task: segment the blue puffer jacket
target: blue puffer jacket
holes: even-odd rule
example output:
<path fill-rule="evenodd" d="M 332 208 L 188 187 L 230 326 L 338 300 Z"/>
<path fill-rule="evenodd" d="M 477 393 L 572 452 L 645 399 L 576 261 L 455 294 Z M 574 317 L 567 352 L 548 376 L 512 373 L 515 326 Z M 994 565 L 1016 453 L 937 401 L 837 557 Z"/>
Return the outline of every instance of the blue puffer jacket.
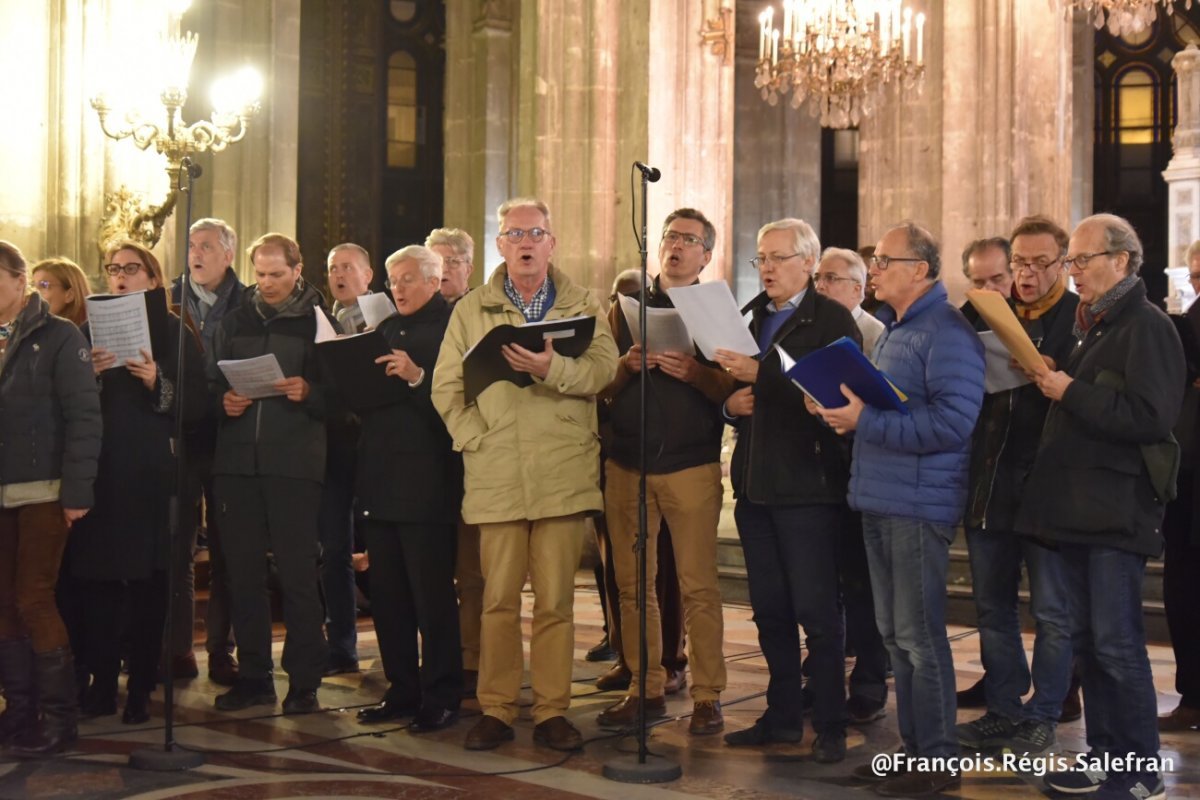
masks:
<path fill-rule="evenodd" d="M 946 290 L 939 281 L 910 307 L 902 320 L 896 322 L 893 310 L 885 305 L 876 314 L 887 326 L 876 345 L 875 362 L 907 396 L 911 415 L 865 407 L 857 425 L 848 500 L 852 508 L 863 512 L 914 519 L 938 525 L 958 524 L 965 506 L 972 432 L 980 411 L 984 384 L 984 361 L 981 340 L 959 310 L 948 304 Z"/>

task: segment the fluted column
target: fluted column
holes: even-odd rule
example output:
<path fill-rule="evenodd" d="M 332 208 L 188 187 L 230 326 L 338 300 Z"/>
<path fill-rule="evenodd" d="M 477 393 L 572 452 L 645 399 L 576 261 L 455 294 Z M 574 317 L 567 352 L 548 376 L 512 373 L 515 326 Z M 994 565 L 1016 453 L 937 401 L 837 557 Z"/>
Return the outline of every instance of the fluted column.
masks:
<path fill-rule="evenodd" d="M 1168 186 L 1168 250 L 1170 262 L 1165 266 L 1169 268 L 1187 267 L 1185 259 L 1187 246 L 1200 237 L 1200 51 L 1193 43 L 1173 57 L 1172 66 L 1176 74 L 1178 90 L 1177 121 L 1172 140 L 1173 156 L 1163 174 Z"/>

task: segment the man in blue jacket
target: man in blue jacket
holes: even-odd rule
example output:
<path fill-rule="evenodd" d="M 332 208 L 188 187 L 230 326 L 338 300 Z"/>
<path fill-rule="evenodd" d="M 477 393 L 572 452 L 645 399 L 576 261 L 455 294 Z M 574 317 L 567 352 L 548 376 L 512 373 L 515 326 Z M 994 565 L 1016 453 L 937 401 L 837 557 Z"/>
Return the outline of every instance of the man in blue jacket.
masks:
<path fill-rule="evenodd" d="M 945 626 L 945 590 L 949 548 L 966 501 L 971 435 L 982 404 L 984 381 L 983 345 L 962 314 L 947 302 L 946 288 L 939 282 L 940 260 L 937 243 L 926 230 L 910 222 L 887 231 L 870 260 L 869 276 L 877 298 L 887 304 L 876 313 L 887 328 L 876 345 L 875 362 L 907 397 L 907 413 L 867 406 L 844 385 L 848 405 L 819 411 L 824 420 L 840 433 L 856 432 L 848 497 L 851 507 L 861 512 L 878 625 L 890 653 L 894 669 L 899 729 L 904 749 L 885 770 L 872 765 L 855 771 L 857 777 L 881 782 L 876 791 L 883 796 L 922 796 L 958 785 L 960 778 L 946 759 L 957 755 L 954 667 Z"/>

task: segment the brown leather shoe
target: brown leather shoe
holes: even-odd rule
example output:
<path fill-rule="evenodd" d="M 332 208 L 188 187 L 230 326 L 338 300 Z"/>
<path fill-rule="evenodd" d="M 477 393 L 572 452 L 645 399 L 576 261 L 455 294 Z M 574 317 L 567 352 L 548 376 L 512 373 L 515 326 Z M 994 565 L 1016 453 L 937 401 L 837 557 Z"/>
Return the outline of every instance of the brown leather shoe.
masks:
<path fill-rule="evenodd" d="M 921 797 L 940 793 L 949 789 L 957 789 L 961 784 L 961 776 L 958 772 L 942 771 L 914 771 L 888 778 L 877 785 L 875 789 L 877 794 L 887 797 Z"/>
<path fill-rule="evenodd" d="M 623 730 L 636 726 L 638 719 L 639 701 L 636 696 L 626 696 L 620 701 L 601 712 L 597 718 L 597 723 L 600 727 L 608 729 Z M 666 716 L 665 697 L 653 698 L 647 697 L 646 702 L 646 719 L 660 719 Z"/>
<path fill-rule="evenodd" d="M 596 687 L 602 691 L 613 691 L 618 690 L 622 691 L 628 689 L 631 683 L 632 677 L 631 671 L 623 663 L 617 662 L 610 670 L 599 677 L 596 681 Z"/>
<path fill-rule="evenodd" d="M 171 660 L 171 678 L 174 680 L 190 680 L 198 677 L 199 671 L 194 652 L 189 651 L 186 655 L 174 656 Z"/>
<path fill-rule="evenodd" d="M 1082 710 L 1081 689 L 1079 684 L 1073 682 L 1068 694 L 1064 700 L 1059 720 L 1060 723 L 1067 723 L 1079 720 L 1082 716 Z"/>
<path fill-rule="evenodd" d="M 489 715 L 483 715 L 468 733 L 464 742 L 464 748 L 468 750 L 488 750 L 493 749 L 505 742 L 513 740 L 514 732 L 512 728 L 497 718 Z"/>
<path fill-rule="evenodd" d="M 239 675 L 238 664 L 232 655 L 222 652 L 210 654 L 208 665 L 208 677 L 212 682 L 222 686 L 232 686 L 236 684 Z"/>
<path fill-rule="evenodd" d="M 687 677 L 686 668 L 678 670 L 667 670 L 666 680 L 664 686 L 664 694 L 668 696 L 674 695 L 687 687 Z"/>
<path fill-rule="evenodd" d="M 1200 709 L 1191 708 L 1180 705 L 1167 714 L 1158 717 L 1158 728 L 1160 732 L 1176 732 L 1191 731 L 1200 725 Z"/>
<path fill-rule="evenodd" d="M 583 744 L 580 732 L 563 716 L 555 716 L 540 723 L 535 726 L 533 736 L 533 742 L 557 750 L 567 752 L 581 749 Z"/>
<path fill-rule="evenodd" d="M 694 704 L 694 708 L 689 727 L 689 734 L 694 735 L 709 735 L 721 732 L 724 727 L 724 721 L 719 700 L 710 701 L 698 701 Z"/>

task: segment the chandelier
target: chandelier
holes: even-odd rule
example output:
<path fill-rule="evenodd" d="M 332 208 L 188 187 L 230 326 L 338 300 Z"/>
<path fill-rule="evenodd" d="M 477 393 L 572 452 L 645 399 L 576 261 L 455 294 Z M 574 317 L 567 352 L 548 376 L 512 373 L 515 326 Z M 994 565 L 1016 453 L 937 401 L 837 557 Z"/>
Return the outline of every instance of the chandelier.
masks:
<path fill-rule="evenodd" d="M 1115 36 L 1138 33 L 1149 28 L 1155 19 L 1160 6 L 1166 15 L 1173 13 L 1175 2 L 1184 3 L 1184 0 L 1062 0 L 1065 11 L 1082 10 L 1091 16 L 1097 30 L 1107 27 L 1110 33 Z M 1186 0 L 1186 8 L 1190 9 L 1193 0 Z"/>
<path fill-rule="evenodd" d="M 160 237 L 163 225 L 174 209 L 178 194 L 177 181 L 184 156 L 207 151 L 217 152 L 245 137 L 250 119 L 257 113 L 263 80 L 255 70 L 248 66 L 213 83 L 211 119 L 187 124 L 180 113 L 188 98 L 189 77 L 198 42 L 195 32 L 180 33 L 181 18 L 192 0 L 169 0 L 166 15 L 155 20 L 133 19 L 120 26 L 122 38 L 109 43 L 110 52 L 138 52 L 137 58 L 106 60 L 107 73 L 99 77 L 99 88 L 90 100 L 105 134 L 115 140 L 129 139 L 144 152 L 152 147 L 165 158 L 170 187 L 166 199 L 159 205 L 148 206 L 123 189 L 107 198 L 111 219 L 102 220 L 102 236 L 122 236 L 153 247 Z"/>
<path fill-rule="evenodd" d="M 845 128 L 859 124 L 860 120 L 873 112 L 877 99 L 885 86 L 921 89 L 924 76 L 924 35 L 925 15 L 902 7 L 901 0 L 783 0 L 781 27 L 775 27 L 775 8 L 769 7 L 760 14 L 760 38 L 755 83 L 765 101 L 776 106 L 780 96 L 791 90 L 791 107 L 798 108 L 807 99 L 811 116 L 819 117 L 822 127 Z"/>

